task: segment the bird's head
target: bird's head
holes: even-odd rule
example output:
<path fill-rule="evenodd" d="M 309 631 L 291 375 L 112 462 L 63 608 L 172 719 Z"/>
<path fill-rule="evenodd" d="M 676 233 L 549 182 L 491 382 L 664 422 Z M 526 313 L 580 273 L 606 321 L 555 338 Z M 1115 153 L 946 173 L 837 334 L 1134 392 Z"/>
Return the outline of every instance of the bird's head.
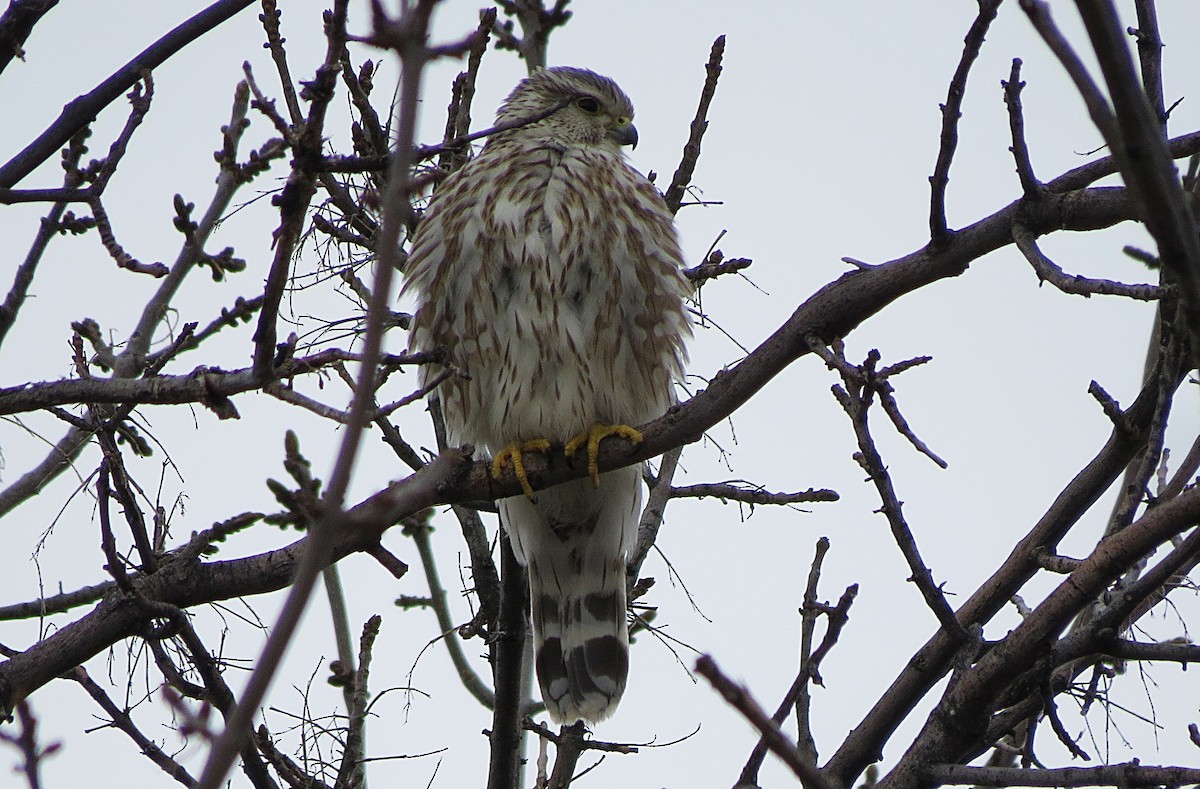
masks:
<path fill-rule="evenodd" d="M 505 133 L 513 139 L 537 140 L 559 144 L 608 147 L 615 152 L 623 145 L 637 145 L 637 132 L 632 123 L 633 107 L 629 98 L 611 79 L 584 69 L 565 67 L 540 69 L 517 85 L 498 111 L 497 124 L 505 124 L 546 115 L 541 119 Z"/>

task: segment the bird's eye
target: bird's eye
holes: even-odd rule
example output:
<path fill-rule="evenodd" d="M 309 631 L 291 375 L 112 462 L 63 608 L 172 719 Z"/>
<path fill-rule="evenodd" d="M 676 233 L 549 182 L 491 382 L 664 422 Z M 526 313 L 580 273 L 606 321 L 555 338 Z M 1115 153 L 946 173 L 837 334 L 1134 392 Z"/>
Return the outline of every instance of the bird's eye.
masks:
<path fill-rule="evenodd" d="M 581 109 L 590 114 L 593 114 L 599 111 L 599 105 L 596 99 L 586 96 L 578 99 L 577 104 Z"/>

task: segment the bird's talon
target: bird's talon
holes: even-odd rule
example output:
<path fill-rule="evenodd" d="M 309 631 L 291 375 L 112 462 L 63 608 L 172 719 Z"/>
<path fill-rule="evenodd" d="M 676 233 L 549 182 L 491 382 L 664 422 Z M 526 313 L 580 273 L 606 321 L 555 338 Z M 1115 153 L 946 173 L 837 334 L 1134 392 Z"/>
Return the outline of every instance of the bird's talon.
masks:
<path fill-rule="evenodd" d="M 550 448 L 549 439 L 541 438 L 520 442 L 513 442 L 493 457 L 491 473 L 494 479 L 499 480 L 503 478 L 505 466 L 511 465 L 524 494 L 531 501 L 536 501 L 535 496 L 523 464 L 523 453 L 536 451 L 543 452 Z"/>
<path fill-rule="evenodd" d="M 624 424 L 606 425 L 596 421 L 590 429 L 571 438 L 564 446 L 564 454 L 570 457 L 575 455 L 581 448 L 586 446 L 587 450 L 589 476 L 594 487 L 599 487 L 598 455 L 600 442 L 605 438 L 612 436 L 624 438 L 634 446 L 640 444 L 644 438 L 643 434 L 634 428 Z"/>

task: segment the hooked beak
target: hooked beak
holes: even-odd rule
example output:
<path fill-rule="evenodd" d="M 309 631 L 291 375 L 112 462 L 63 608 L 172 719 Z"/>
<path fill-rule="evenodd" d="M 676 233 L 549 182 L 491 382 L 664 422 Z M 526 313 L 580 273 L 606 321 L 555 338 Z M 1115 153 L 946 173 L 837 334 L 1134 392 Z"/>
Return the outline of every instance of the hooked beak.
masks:
<path fill-rule="evenodd" d="M 613 129 L 611 136 L 621 146 L 629 146 L 636 148 L 638 140 L 638 134 L 635 126 L 631 122 L 628 122 Z"/>

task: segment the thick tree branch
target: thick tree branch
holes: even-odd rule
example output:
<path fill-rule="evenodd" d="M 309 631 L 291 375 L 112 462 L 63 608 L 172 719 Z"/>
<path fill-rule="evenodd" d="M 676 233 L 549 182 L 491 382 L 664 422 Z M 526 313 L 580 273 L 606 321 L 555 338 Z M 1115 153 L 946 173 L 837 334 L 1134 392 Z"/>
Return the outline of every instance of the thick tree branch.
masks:
<path fill-rule="evenodd" d="M 1086 768 L 1075 767 L 1031 770 L 1026 768 L 980 767 L 946 764 L 932 766 L 925 771 L 926 777 L 932 782 L 939 784 L 1004 787 L 1015 786 L 1038 787 L 1077 787 L 1100 786 L 1139 787 L 1178 786 L 1200 782 L 1200 770 L 1191 768 L 1142 765 L 1136 761 L 1128 763 Z"/>
<path fill-rule="evenodd" d="M 985 624 L 1008 604 L 1012 597 L 1040 568 L 1040 557 L 1054 548 L 1069 530 L 1121 474 L 1129 463 L 1145 445 L 1159 394 L 1157 380 L 1151 380 L 1128 409 L 1122 412 L 1106 444 L 1064 489 L 1047 511 L 998 568 L 955 613 L 959 621 L 966 627 Z M 836 752 L 825 768 L 836 781 L 850 781 L 875 760 L 887 739 L 913 708 L 950 669 L 959 642 L 940 631 L 917 651 L 904 669 Z M 1175 384 L 1182 380 L 1182 371 L 1176 371 Z"/>
<path fill-rule="evenodd" d="M 1077 3 L 1112 100 L 1111 107 L 1089 75 L 1085 67 L 1050 18 L 1049 5 L 1038 0 L 1021 0 L 1021 5 L 1043 38 L 1061 61 L 1083 97 L 1092 118 L 1112 153 L 1136 207 L 1136 218 L 1145 225 L 1157 244 L 1161 262 L 1176 278 L 1186 309 L 1193 357 L 1200 359 L 1200 240 L 1196 232 L 1196 224 L 1165 141 L 1160 123 L 1135 73 L 1133 61 L 1114 6 L 1107 0 Z"/>
<path fill-rule="evenodd" d="M 1041 603 L 1020 624 L 952 683 L 907 752 L 879 785 L 880 789 L 920 786 L 925 765 L 957 761 L 972 744 L 992 709 L 990 702 L 1044 654 L 1046 640 L 1055 637 L 1085 607 L 1133 563 L 1157 545 L 1193 526 L 1200 517 L 1200 489 L 1193 489 L 1148 513 L 1125 529 L 1102 540 L 1090 556 Z"/>
<path fill-rule="evenodd" d="M 518 789 L 522 756 L 522 729 L 520 723 L 525 702 L 524 693 L 528 683 L 524 681 L 528 668 L 525 659 L 528 624 L 528 580 L 524 570 L 515 557 L 507 533 L 500 537 L 501 567 L 501 602 L 491 648 L 491 660 L 495 693 L 492 727 L 488 734 L 490 751 L 487 789 Z"/>
<path fill-rule="evenodd" d="M 264 388 L 263 381 L 256 379 L 253 368 L 244 368 L 228 371 L 199 367 L 187 375 L 150 375 L 140 378 L 88 378 L 29 383 L 0 390 L 0 414 L 28 412 L 61 405 L 109 403 L 158 404 L 198 403 L 213 409 L 221 416 L 222 408 L 231 396 Z M 333 348 L 302 357 L 288 359 L 276 366 L 273 380 L 280 381 L 316 372 L 340 362 L 362 360 L 362 355 Z M 435 354 L 420 353 L 390 356 L 385 360 L 390 365 L 432 362 L 441 358 Z"/>

